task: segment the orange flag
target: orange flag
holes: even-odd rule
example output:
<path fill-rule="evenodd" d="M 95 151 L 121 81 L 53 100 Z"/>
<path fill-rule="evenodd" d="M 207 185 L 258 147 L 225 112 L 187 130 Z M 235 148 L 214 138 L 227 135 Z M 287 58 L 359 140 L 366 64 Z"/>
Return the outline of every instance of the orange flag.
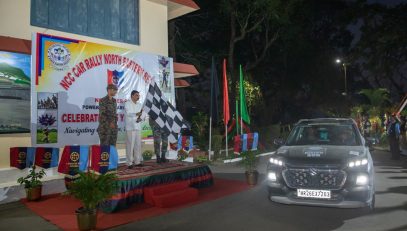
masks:
<path fill-rule="evenodd" d="M 223 62 L 223 103 L 224 121 L 225 125 L 227 125 L 229 120 L 230 120 L 229 104 L 228 89 L 228 84 L 226 72 L 226 59 L 224 59 Z"/>

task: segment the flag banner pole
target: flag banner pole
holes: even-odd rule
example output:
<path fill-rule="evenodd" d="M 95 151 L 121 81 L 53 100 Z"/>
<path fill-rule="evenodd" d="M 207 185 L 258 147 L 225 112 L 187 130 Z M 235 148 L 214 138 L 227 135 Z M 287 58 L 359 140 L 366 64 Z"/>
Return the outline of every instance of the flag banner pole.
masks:
<path fill-rule="evenodd" d="M 216 124 L 218 120 L 218 105 L 217 100 L 219 92 L 218 85 L 217 75 L 214 56 L 212 56 L 211 71 L 210 92 L 211 96 L 210 97 L 210 106 L 209 133 L 209 145 L 208 156 L 209 160 L 211 160 L 212 150 L 212 121 L 216 122 L 214 123 Z"/>
<path fill-rule="evenodd" d="M 211 147 L 211 142 L 212 126 L 212 118 L 210 115 L 209 122 L 209 145 L 208 156 L 209 160 L 211 160 L 211 156 L 212 152 Z"/>
<path fill-rule="evenodd" d="M 240 134 L 239 133 L 239 121 L 238 123 L 239 119 L 239 112 L 238 107 L 239 109 L 238 104 L 238 100 L 236 100 L 236 135 Z"/>
<path fill-rule="evenodd" d="M 228 128 L 227 130 L 227 124 L 225 124 L 225 133 L 226 147 L 226 157 L 228 157 L 228 145 L 227 132 Z"/>
<path fill-rule="evenodd" d="M 243 99 L 244 101 L 243 96 L 243 78 L 242 67 L 240 64 L 240 85 L 239 83 L 240 90 L 239 88 L 240 94 L 240 114 L 241 112 L 240 121 L 240 133 L 242 136 L 243 132 L 243 128 L 242 124 L 243 120 Z"/>
<path fill-rule="evenodd" d="M 242 136 L 243 132 L 243 121 L 241 116 L 240 121 L 240 133 Z"/>

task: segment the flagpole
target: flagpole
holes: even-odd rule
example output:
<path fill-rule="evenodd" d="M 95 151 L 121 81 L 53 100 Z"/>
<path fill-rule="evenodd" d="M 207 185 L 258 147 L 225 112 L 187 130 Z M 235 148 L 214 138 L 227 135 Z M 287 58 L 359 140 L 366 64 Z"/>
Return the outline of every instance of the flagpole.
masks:
<path fill-rule="evenodd" d="M 239 93 L 240 97 L 240 110 L 241 114 L 240 119 L 240 133 L 242 136 L 243 132 L 243 118 L 242 120 L 243 116 L 243 99 L 242 95 L 243 96 L 242 92 L 243 86 L 243 78 L 242 67 L 240 64 L 240 92 L 239 90 L 240 94 Z"/>
<path fill-rule="evenodd" d="M 225 132 L 226 146 L 226 157 L 228 157 L 228 139 L 227 132 L 228 128 L 227 130 L 227 125 L 225 122 Z"/>
<path fill-rule="evenodd" d="M 211 146 L 211 141 L 212 125 L 212 116 L 210 116 L 209 121 L 209 144 L 208 157 L 210 161 L 211 159 L 211 153 L 212 155 Z"/>
<path fill-rule="evenodd" d="M 238 105 L 238 100 L 236 100 L 236 135 L 240 134 L 239 133 L 239 118 L 238 111 L 239 113 L 238 108 L 239 108 Z"/>
<path fill-rule="evenodd" d="M 209 126 L 209 146 L 208 155 L 208 159 L 211 160 L 211 152 L 212 154 L 211 145 L 212 125 L 213 104 L 214 90 L 214 82 L 213 84 L 214 78 L 214 58 L 212 55 L 211 73 L 210 90 L 210 109 Z"/>

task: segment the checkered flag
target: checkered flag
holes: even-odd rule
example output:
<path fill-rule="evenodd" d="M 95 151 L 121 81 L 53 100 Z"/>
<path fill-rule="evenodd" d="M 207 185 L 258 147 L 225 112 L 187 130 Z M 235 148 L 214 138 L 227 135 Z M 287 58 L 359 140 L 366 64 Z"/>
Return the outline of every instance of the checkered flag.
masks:
<path fill-rule="evenodd" d="M 168 139 L 170 143 L 176 143 L 178 139 L 178 135 L 181 131 L 181 128 L 187 127 L 181 115 L 166 98 L 162 93 L 157 84 L 154 81 L 149 87 L 149 88 L 143 108 L 143 112 L 149 115 L 149 117 L 153 120 L 163 129 L 169 133 Z"/>

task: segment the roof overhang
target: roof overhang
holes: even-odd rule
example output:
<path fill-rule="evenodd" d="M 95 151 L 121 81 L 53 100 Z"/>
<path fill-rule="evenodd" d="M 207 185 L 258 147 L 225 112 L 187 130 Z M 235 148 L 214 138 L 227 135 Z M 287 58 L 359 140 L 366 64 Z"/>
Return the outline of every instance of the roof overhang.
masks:
<path fill-rule="evenodd" d="M 180 79 L 174 79 L 174 84 L 175 88 L 182 88 L 189 87 L 190 85 L 186 80 Z"/>
<path fill-rule="evenodd" d="M 198 5 L 192 0 L 168 0 L 168 20 L 169 20 L 173 19 L 200 9 Z"/>
<path fill-rule="evenodd" d="M 2 51 L 15 52 L 20 53 L 31 54 L 31 42 L 32 41 L 23 39 L 8 37 L 4 36 L 0 36 L 0 50 Z"/>
<path fill-rule="evenodd" d="M 194 66 L 194 65 L 187 64 L 174 62 L 173 64 L 174 68 L 174 78 L 182 78 L 192 76 L 199 75 L 199 73 L 195 67 Z"/>

